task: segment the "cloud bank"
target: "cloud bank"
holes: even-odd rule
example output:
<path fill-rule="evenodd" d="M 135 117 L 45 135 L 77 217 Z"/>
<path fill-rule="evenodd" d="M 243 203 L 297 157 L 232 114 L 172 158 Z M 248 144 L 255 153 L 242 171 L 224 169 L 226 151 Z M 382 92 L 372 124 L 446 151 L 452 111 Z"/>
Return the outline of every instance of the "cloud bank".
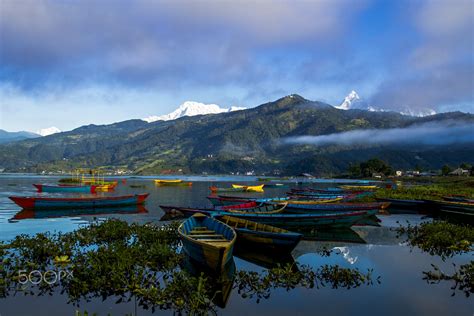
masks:
<path fill-rule="evenodd" d="M 465 122 L 461 124 L 451 121 L 443 121 L 441 122 L 420 124 L 411 126 L 404 128 L 380 129 L 363 129 L 326 135 L 314 136 L 299 136 L 286 138 L 282 140 L 282 144 L 299 145 L 307 145 L 322 146 L 334 144 L 339 145 L 381 145 L 398 144 L 421 145 L 442 145 L 474 143 L 474 126 L 473 122 Z"/>

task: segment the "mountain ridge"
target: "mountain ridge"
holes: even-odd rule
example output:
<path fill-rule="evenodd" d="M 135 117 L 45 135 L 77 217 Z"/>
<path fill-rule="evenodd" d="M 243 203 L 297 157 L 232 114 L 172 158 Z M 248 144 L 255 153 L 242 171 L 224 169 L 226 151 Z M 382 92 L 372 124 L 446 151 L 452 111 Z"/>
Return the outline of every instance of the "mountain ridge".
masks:
<path fill-rule="evenodd" d="M 473 146 L 451 146 L 447 148 L 430 146 L 332 145 L 318 147 L 306 145 L 282 146 L 280 140 L 286 137 L 306 135 L 326 135 L 360 129 L 379 129 L 402 128 L 424 123 L 451 120 L 474 122 L 474 115 L 458 112 L 439 114 L 421 118 L 406 116 L 393 112 L 372 112 L 364 110 L 339 110 L 326 103 L 308 100 L 298 95 L 294 94 L 245 110 L 209 115 L 186 116 L 170 121 L 158 121 L 150 123 L 140 120 L 130 120 L 107 125 L 87 125 L 68 132 L 56 134 L 33 140 L 27 140 L 0 146 L 0 167 L 10 171 L 21 171 L 40 172 L 44 170 L 69 170 L 76 167 L 93 167 L 122 168 L 138 174 L 151 174 L 172 170 L 188 173 L 222 173 L 254 171 L 259 173 L 276 174 L 294 174 L 301 171 L 322 175 L 341 173 L 348 169 L 348 165 L 374 155 L 387 158 L 395 167 L 412 168 L 417 164 L 427 168 L 439 168 L 442 164 L 469 161 L 474 157 Z"/>

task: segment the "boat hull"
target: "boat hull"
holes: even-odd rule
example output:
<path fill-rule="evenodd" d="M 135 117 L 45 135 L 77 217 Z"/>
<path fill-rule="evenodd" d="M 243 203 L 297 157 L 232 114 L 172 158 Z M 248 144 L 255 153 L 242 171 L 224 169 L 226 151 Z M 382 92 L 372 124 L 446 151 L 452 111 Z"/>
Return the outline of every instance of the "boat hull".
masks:
<path fill-rule="evenodd" d="M 93 185 L 51 185 L 37 184 L 33 184 L 34 187 L 36 187 L 37 191 L 41 193 L 41 192 L 56 193 L 95 193 L 97 187 Z"/>
<path fill-rule="evenodd" d="M 303 204 L 294 204 L 288 203 L 287 207 L 285 208 L 285 212 L 290 213 L 310 213 L 333 212 L 337 212 L 356 211 L 378 209 L 385 209 L 390 204 L 387 202 L 381 202 L 377 203 L 348 203 L 326 204 L 311 204 L 307 205 Z"/>
<path fill-rule="evenodd" d="M 181 224 L 178 229 L 183 245 L 183 250 L 187 256 L 213 270 L 222 271 L 231 259 L 236 238 L 236 233 L 228 226 L 210 217 L 200 217 L 192 216 Z M 191 238 L 190 232 L 197 226 L 205 227 L 222 235 L 229 241 L 219 245 L 204 242 Z"/>
<path fill-rule="evenodd" d="M 44 197 L 22 197 L 14 196 L 8 197 L 19 206 L 25 209 L 33 209 L 37 210 L 44 209 L 58 209 L 81 208 L 95 208 L 119 206 L 143 204 L 148 196 L 148 194 L 140 194 L 134 195 L 108 197 L 98 197 L 76 198 L 66 198 Z"/>

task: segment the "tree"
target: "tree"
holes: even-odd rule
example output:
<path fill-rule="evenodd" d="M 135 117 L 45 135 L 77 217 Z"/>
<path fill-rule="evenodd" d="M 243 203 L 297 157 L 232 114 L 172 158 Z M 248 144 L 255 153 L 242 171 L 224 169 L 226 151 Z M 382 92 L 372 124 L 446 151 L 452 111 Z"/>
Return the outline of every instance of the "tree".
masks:
<path fill-rule="evenodd" d="M 446 176 L 447 175 L 452 171 L 452 168 L 448 165 L 443 165 L 441 171 L 442 175 Z"/>
<path fill-rule="evenodd" d="M 359 168 L 360 169 L 359 173 L 364 177 L 371 177 L 373 173 L 381 173 L 387 176 L 393 173 L 393 171 L 392 167 L 385 162 L 377 158 L 373 158 L 365 162 L 360 163 Z"/>
<path fill-rule="evenodd" d="M 467 163 L 461 163 L 460 166 L 460 168 L 467 170 L 471 170 L 473 166 L 471 164 Z"/>

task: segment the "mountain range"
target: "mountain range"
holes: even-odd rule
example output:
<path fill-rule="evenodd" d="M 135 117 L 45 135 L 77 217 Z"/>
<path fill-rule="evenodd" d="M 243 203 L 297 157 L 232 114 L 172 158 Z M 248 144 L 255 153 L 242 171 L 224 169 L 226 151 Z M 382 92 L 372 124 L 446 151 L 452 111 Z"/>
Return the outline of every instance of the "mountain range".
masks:
<path fill-rule="evenodd" d="M 21 140 L 33 138 L 40 137 L 40 135 L 30 132 L 24 131 L 14 132 L 10 132 L 0 129 L 0 144 L 5 143 L 19 141 Z"/>
<path fill-rule="evenodd" d="M 474 152 L 474 141 L 448 144 L 428 142 L 365 143 L 355 142 L 326 143 L 319 145 L 308 143 L 298 143 L 288 144 L 285 140 L 305 135 L 311 137 L 338 135 L 365 130 L 399 132 L 403 138 L 409 138 L 409 128 L 429 124 L 474 124 L 474 115 L 459 112 L 445 113 L 422 117 L 408 116 L 393 112 L 352 109 L 342 110 L 323 102 L 311 101 L 297 95 L 290 95 L 253 108 L 207 115 L 183 116 L 173 120 L 132 120 L 106 125 L 88 125 L 66 132 L 0 145 L 0 168 L 11 172 L 24 171 L 33 172 L 67 170 L 78 167 L 100 167 L 129 170 L 138 174 L 150 174 L 166 172 L 200 173 L 204 172 L 216 174 L 253 171 L 260 174 L 294 174 L 305 172 L 326 176 L 344 173 L 350 165 L 375 157 L 383 159 L 396 168 L 407 169 L 418 167 L 425 169 L 438 169 L 445 164 L 457 165 L 463 162 L 473 162 Z"/>

